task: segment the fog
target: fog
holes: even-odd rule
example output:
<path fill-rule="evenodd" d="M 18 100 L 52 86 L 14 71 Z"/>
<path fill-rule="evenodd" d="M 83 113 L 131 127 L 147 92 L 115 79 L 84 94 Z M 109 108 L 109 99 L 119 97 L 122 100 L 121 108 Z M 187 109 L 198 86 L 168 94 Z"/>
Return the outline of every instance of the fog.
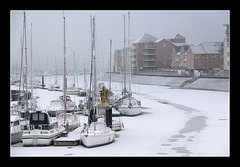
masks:
<path fill-rule="evenodd" d="M 115 49 L 123 49 L 123 15 L 129 12 L 131 16 L 130 23 L 131 41 L 134 41 L 146 33 L 150 34 L 158 38 L 174 38 L 176 34 L 180 34 L 185 37 L 188 44 L 217 41 L 220 42 L 226 37 L 224 24 L 229 23 L 229 11 L 141 11 L 134 10 L 130 11 L 119 10 L 113 11 L 67 11 L 64 11 L 66 21 L 66 45 L 67 70 L 73 70 L 73 50 L 74 52 L 78 71 L 83 71 L 83 63 L 89 70 L 90 62 L 91 48 L 90 25 L 90 15 L 95 16 L 96 24 L 96 45 L 97 67 L 98 71 L 109 71 L 109 66 L 110 46 L 109 42 L 112 38 L 112 57 Z M 56 56 L 57 68 L 58 71 L 62 71 L 63 67 L 63 11 L 31 11 L 26 10 L 27 36 L 28 61 L 30 60 L 31 22 L 32 24 L 33 66 L 35 71 L 55 71 L 54 60 Z M 11 70 L 19 70 L 20 66 L 21 51 L 20 38 L 23 33 L 23 11 L 18 10 L 10 11 L 10 28 Z M 126 23 L 127 26 L 127 18 Z"/>

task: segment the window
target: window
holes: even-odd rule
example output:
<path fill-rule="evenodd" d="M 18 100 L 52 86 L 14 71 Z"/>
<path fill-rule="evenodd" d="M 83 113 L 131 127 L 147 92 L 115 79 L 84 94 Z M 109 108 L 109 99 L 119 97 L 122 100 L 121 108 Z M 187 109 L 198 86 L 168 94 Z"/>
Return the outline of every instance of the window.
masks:
<path fill-rule="evenodd" d="M 163 53 L 166 53 L 166 49 L 163 49 Z"/>
<path fill-rule="evenodd" d="M 33 115 L 32 113 L 32 120 L 34 121 L 38 121 L 38 113 L 34 113 Z"/>
<path fill-rule="evenodd" d="M 196 53 L 195 58 L 198 58 L 198 54 L 197 55 Z"/>
<path fill-rule="evenodd" d="M 202 57 L 204 58 L 205 56 L 203 53 Z"/>
<path fill-rule="evenodd" d="M 197 63 L 198 67 L 202 67 L 203 62 L 202 61 L 198 61 Z"/>
<path fill-rule="evenodd" d="M 44 116 L 46 116 L 42 113 L 39 113 L 39 121 L 44 121 Z"/>
<path fill-rule="evenodd" d="M 163 55 L 163 58 L 166 59 L 168 57 L 165 55 Z"/>
<path fill-rule="evenodd" d="M 209 64 L 212 64 L 212 61 L 210 59 Z"/>
<path fill-rule="evenodd" d="M 166 47 L 168 45 L 165 43 L 163 43 L 163 47 Z"/>
<path fill-rule="evenodd" d="M 15 126 L 19 125 L 19 121 L 14 121 L 13 124 L 13 126 Z"/>

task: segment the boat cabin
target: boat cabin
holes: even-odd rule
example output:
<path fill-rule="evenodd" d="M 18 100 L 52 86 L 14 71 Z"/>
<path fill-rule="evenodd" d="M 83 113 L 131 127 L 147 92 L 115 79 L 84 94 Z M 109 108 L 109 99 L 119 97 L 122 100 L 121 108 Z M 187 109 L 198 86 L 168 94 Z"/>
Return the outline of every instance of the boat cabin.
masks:
<path fill-rule="evenodd" d="M 48 113 L 41 111 L 37 111 L 30 114 L 29 126 L 30 124 L 30 126 L 34 126 L 36 130 L 37 129 L 42 128 L 44 130 L 49 130 L 55 128 L 53 127 L 58 125 L 57 124 L 55 125 L 50 123 L 51 118 L 50 117 L 48 114 Z"/>
<path fill-rule="evenodd" d="M 66 96 L 66 102 L 70 101 L 71 103 L 72 101 L 70 96 Z M 64 101 L 63 96 L 60 96 L 59 99 L 63 101 Z"/>

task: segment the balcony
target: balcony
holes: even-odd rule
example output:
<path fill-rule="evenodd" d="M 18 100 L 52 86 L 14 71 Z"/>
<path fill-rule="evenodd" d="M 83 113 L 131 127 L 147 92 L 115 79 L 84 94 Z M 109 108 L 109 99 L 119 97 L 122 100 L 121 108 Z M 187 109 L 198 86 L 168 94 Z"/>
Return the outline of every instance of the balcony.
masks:
<path fill-rule="evenodd" d="M 156 67 L 156 61 L 154 62 L 143 62 L 143 67 Z"/>
<path fill-rule="evenodd" d="M 143 59 L 143 61 L 147 61 L 156 62 L 156 56 L 152 55 L 151 56 L 149 55 L 145 56 L 144 54 Z"/>
<path fill-rule="evenodd" d="M 143 55 L 156 55 L 156 51 L 154 50 L 146 50 L 148 51 L 144 50 Z"/>
<path fill-rule="evenodd" d="M 143 49 L 156 49 L 156 46 L 154 45 L 145 45 L 144 44 Z"/>

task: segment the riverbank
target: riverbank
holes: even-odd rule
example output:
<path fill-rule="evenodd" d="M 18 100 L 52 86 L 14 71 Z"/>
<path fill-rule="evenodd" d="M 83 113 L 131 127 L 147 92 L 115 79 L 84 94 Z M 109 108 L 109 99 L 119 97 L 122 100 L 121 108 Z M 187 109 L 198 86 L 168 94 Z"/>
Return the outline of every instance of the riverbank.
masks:
<path fill-rule="evenodd" d="M 149 75 L 143 74 L 145 75 L 132 75 L 131 78 L 131 83 L 138 84 L 154 85 L 163 86 L 167 86 L 171 88 L 188 89 L 212 90 L 221 91 L 229 91 L 230 89 L 230 80 L 227 78 L 199 78 L 194 82 L 188 84 L 183 87 L 179 87 L 183 82 L 191 78 L 192 77 L 187 77 L 169 76 L 165 76 Z M 111 77 L 112 82 L 122 82 L 123 80 L 123 74 L 113 73 Z M 107 73 L 101 73 L 103 74 L 99 75 L 99 80 L 108 81 L 109 81 L 109 74 Z"/>

